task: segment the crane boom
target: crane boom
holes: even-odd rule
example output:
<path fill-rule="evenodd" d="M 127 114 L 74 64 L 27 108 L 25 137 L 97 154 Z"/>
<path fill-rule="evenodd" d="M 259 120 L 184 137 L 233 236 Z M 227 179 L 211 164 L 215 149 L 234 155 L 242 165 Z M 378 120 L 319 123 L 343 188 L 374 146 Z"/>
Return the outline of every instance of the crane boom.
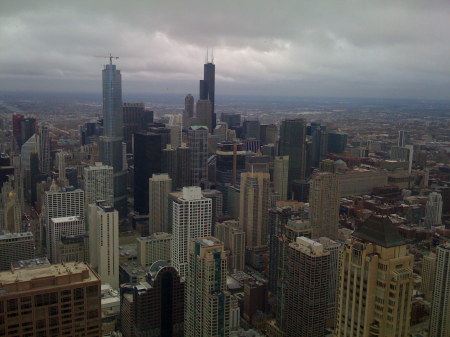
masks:
<path fill-rule="evenodd" d="M 112 59 L 119 59 L 119 57 L 117 56 L 112 56 L 111 52 L 109 56 L 93 56 L 96 57 L 105 58 L 109 58 L 110 60 L 110 64 L 112 64 Z"/>

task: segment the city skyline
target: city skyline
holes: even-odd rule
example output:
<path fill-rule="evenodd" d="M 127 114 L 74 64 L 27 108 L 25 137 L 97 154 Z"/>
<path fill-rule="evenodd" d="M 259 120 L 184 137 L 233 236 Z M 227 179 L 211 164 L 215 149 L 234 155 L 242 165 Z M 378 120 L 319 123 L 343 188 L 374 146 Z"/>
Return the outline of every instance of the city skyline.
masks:
<path fill-rule="evenodd" d="M 447 58 L 450 38 L 448 2 L 438 1 L 425 5 L 403 1 L 394 4 L 381 2 L 371 3 L 314 4 L 301 1 L 281 4 L 248 2 L 238 7 L 236 3 L 214 4 L 206 6 L 202 0 L 191 4 L 192 10 L 175 20 L 182 3 L 170 2 L 135 3 L 125 6 L 117 2 L 105 2 L 66 4 L 43 1 L 37 9 L 19 2 L 0 5 L 2 21 L 0 32 L 2 44 L 10 46 L 0 56 L 0 90 L 75 92 L 99 92 L 96 69 L 107 62 L 93 56 L 106 56 L 111 53 L 120 57 L 117 63 L 124 75 L 124 92 L 138 93 L 195 93 L 199 90 L 194 80 L 201 74 L 207 48 L 211 59 L 212 48 L 218 69 L 216 83 L 218 94 L 229 94 L 339 97 L 448 98 L 445 88 L 450 84 L 448 73 L 449 63 Z"/>

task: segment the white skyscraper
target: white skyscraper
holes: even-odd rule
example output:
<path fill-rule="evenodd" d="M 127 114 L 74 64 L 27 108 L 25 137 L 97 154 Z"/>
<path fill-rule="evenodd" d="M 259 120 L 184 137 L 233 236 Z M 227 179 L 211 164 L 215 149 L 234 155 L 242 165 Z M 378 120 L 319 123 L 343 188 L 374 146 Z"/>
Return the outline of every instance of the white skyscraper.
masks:
<path fill-rule="evenodd" d="M 445 245 L 442 245 L 437 248 L 436 257 L 436 262 L 434 286 L 432 301 L 431 317 L 430 322 L 430 336 L 437 337 L 446 337 L 450 336 L 450 256 L 450 243 L 446 243 Z"/>
<path fill-rule="evenodd" d="M 94 203 L 99 200 L 104 200 L 109 204 L 113 204 L 114 200 L 113 181 L 113 170 L 112 166 L 103 165 L 101 162 L 96 162 L 94 166 L 84 167 L 84 179 L 85 201 L 86 206 Z"/>
<path fill-rule="evenodd" d="M 51 219 L 47 229 L 47 241 L 46 239 L 47 247 L 48 257 L 51 263 L 58 263 L 57 258 L 56 248 L 62 236 L 66 236 L 79 235 L 85 233 L 85 226 L 83 218 L 76 216 L 70 216 L 68 217 L 60 217 Z"/>
<path fill-rule="evenodd" d="M 172 244 L 171 248 L 172 254 L 172 264 L 179 272 L 181 277 L 186 277 L 188 266 L 188 251 L 191 239 L 196 238 L 210 236 L 211 232 L 212 200 L 208 198 L 203 198 L 200 187 L 183 187 L 182 196 L 173 201 L 172 210 L 173 210 L 172 217 L 173 221 L 172 234 Z"/>
<path fill-rule="evenodd" d="M 103 283 L 108 283 L 116 290 L 119 286 L 119 222 L 118 211 L 111 206 L 105 203 L 99 203 L 95 204 L 90 204 L 88 209 L 89 233 L 89 242 L 90 262 L 93 267 L 97 269 Z"/>
<path fill-rule="evenodd" d="M 152 234 L 156 232 L 169 232 L 168 215 L 168 196 L 172 189 L 172 180 L 168 174 L 153 174 L 152 178 L 149 179 L 149 234 Z"/>
<path fill-rule="evenodd" d="M 58 180 L 60 184 L 60 186 L 65 186 L 69 183 L 66 176 L 66 172 L 67 160 L 70 155 L 70 154 L 64 151 L 60 151 L 56 153 L 55 157 L 56 165 L 58 169 L 58 173 L 59 175 Z"/>
<path fill-rule="evenodd" d="M 430 227 L 436 225 L 441 225 L 442 223 L 442 209 L 443 203 L 441 194 L 440 194 L 436 192 L 433 192 L 429 194 L 428 200 L 426 204 L 425 223 L 428 228 L 432 228 Z"/>

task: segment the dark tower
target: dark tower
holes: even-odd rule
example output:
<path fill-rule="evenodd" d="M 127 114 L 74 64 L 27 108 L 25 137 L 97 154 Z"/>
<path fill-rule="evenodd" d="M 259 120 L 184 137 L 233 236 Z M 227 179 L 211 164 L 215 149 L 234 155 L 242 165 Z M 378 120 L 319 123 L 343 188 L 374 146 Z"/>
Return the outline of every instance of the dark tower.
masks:
<path fill-rule="evenodd" d="M 200 81 L 200 95 L 199 100 L 210 100 L 212 107 L 211 111 L 212 117 L 212 129 L 213 131 L 216 125 L 215 102 L 215 67 L 214 60 L 213 56 L 210 63 L 207 56 L 206 62 L 204 65 L 204 79 Z"/>

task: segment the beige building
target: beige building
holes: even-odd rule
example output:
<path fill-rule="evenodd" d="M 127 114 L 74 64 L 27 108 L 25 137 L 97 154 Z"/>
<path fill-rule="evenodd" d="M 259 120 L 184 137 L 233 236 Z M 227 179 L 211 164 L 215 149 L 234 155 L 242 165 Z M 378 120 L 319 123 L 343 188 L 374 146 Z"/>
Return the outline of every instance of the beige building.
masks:
<path fill-rule="evenodd" d="M 168 174 L 154 174 L 149 180 L 149 234 L 152 234 L 156 232 L 169 232 L 168 213 L 168 196 L 172 189 L 172 180 Z"/>
<path fill-rule="evenodd" d="M 246 232 L 246 248 L 254 248 L 268 245 L 267 244 L 267 233 L 270 202 L 270 177 L 269 173 L 263 172 L 243 172 L 241 176 L 240 203 L 240 215 L 239 219 L 241 227 Z"/>
<path fill-rule="evenodd" d="M 328 237 L 335 240 L 337 237 L 339 221 L 339 207 L 340 203 L 339 190 L 339 182 L 335 174 L 327 172 L 319 172 L 313 176 L 310 182 L 309 200 L 310 210 L 310 221 L 313 232 L 313 238 Z"/>
<path fill-rule="evenodd" d="M 66 264 L 44 265 L 11 271 L 0 272 L 0 309 L 0 332 L 0 336 L 69 336 L 74 337 L 91 336 L 96 337 L 101 335 L 100 279 L 87 263 L 67 263 Z"/>
<path fill-rule="evenodd" d="M 245 264 L 245 232 L 241 230 L 239 226 L 239 222 L 233 220 L 229 220 L 221 223 L 216 223 L 215 230 L 215 236 L 224 243 L 224 247 L 228 254 L 228 271 L 233 272 L 237 271 L 244 270 Z"/>
<path fill-rule="evenodd" d="M 388 217 L 372 215 L 359 228 L 354 231 L 351 237 L 344 247 L 341 256 L 341 268 L 340 272 L 337 326 L 334 333 L 334 337 L 379 337 L 390 336 L 407 337 L 409 332 L 411 309 L 411 300 L 413 289 L 413 256 L 409 254 L 405 243 Z"/>
<path fill-rule="evenodd" d="M 171 262 L 171 247 L 172 235 L 168 233 L 161 232 L 157 232 L 147 237 L 143 237 L 137 238 L 137 257 L 138 263 L 144 267 L 148 267 L 157 261 L 164 261 Z"/>
<path fill-rule="evenodd" d="M 424 256 L 422 266 L 422 275 L 421 273 L 422 278 L 421 291 L 423 292 L 425 300 L 431 301 L 434 287 L 435 279 L 436 258 L 436 254 L 432 253 L 427 254 L 429 255 Z"/>
<path fill-rule="evenodd" d="M 382 171 L 362 169 L 357 169 L 349 171 L 342 174 L 337 174 L 337 178 L 339 182 L 340 190 L 339 195 L 340 197 L 349 196 L 355 196 L 359 195 L 370 194 L 373 188 L 375 187 L 388 185 L 388 176 L 387 171 Z"/>
<path fill-rule="evenodd" d="M 227 289 L 226 283 L 227 269 L 227 257 L 223 244 L 217 239 L 213 237 L 194 238 L 190 243 L 189 252 L 189 275 L 187 282 L 185 296 L 185 337 L 212 337 L 221 336 L 225 337 L 230 336 L 230 314 L 231 296 Z"/>
<path fill-rule="evenodd" d="M 289 160 L 289 156 L 276 156 L 274 159 L 273 182 L 274 191 L 276 192 L 281 196 L 281 200 L 288 200 L 288 176 Z"/>
<path fill-rule="evenodd" d="M 31 259 L 35 257 L 35 250 L 34 237 L 31 232 L 26 232 L 22 233 L 7 233 L 3 235 L 0 235 L 0 271 L 7 270 L 11 270 L 11 264 L 16 262 L 20 260 L 26 260 Z"/>

